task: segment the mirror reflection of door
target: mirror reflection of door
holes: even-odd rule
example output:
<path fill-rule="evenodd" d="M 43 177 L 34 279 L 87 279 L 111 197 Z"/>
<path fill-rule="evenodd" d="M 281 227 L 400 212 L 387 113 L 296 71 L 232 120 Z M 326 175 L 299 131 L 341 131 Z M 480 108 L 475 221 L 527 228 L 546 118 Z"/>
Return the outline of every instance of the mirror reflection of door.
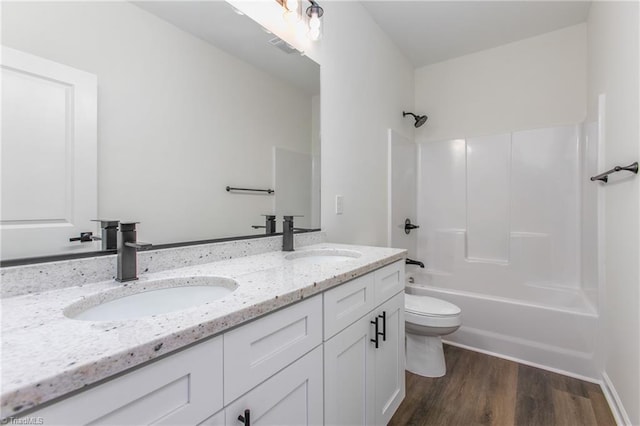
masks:
<path fill-rule="evenodd" d="M 97 249 L 97 242 L 71 242 L 70 238 L 79 237 L 81 232 L 94 230 L 95 226 L 91 221 L 97 217 L 97 79 L 95 75 L 7 47 L 3 47 L 1 72 L 2 84 L 2 129 L 1 134 L 2 176 L 1 192 L 2 196 L 0 229 L 2 260 L 60 253 L 70 253 Z"/>

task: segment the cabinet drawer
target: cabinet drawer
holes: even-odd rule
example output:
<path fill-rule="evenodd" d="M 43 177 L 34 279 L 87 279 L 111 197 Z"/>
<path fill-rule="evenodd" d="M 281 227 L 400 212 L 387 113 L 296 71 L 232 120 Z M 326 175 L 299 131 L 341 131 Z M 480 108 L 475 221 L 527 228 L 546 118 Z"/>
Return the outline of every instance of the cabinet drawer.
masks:
<path fill-rule="evenodd" d="M 374 273 L 370 273 L 329 290 L 324 293 L 324 339 L 325 341 L 348 326 L 356 321 L 374 308 Z"/>
<path fill-rule="evenodd" d="M 377 270 L 374 272 L 375 278 L 375 304 L 376 306 L 384 302 L 399 292 L 404 290 L 405 284 L 405 268 L 404 261 L 402 260 L 386 266 Z"/>
<path fill-rule="evenodd" d="M 224 334 L 224 357 L 225 361 L 224 378 L 224 399 L 226 405 L 268 378 L 306 353 L 322 342 L 322 299 L 319 295 L 312 298 L 261 318 L 241 327 Z"/>
<path fill-rule="evenodd" d="M 42 417 L 48 425 L 121 425 L 147 425 L 151 424 L 186 425 L 194 425 L 204 420 L 223 407 L 222 388 L 222 335 L 136 370 L 33 413 L 28 417 Z"/>

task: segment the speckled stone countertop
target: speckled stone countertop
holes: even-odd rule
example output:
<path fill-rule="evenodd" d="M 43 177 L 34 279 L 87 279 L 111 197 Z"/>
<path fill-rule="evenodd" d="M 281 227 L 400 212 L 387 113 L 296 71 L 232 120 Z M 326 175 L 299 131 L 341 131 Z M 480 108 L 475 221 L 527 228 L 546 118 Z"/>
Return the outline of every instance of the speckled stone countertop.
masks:
<path fill-rule="evenodd" d="M 1 418 L 16 415 L 35 406 L 116 374 L 194 342 L 211 336 L 406 257 L 406 250 L 322 243 L 303 247 L 297 251 L 329 248 L 355 250 L 361 253 L 360 257 L 340 262 L 319 264 L 284 259 L 287 253 L 276 251 L 140 275 L 140 280 L 125 285 L 112 280 L 57 289 L 2 299 Z M 65 308 L 99 298 L 100 293 L 108 292 L 118 296 L 155 285 L 153 280 L 200 276 L 214 276 L 231 278 L 237 282 L 238 288 L 226 297 L 209 303 L 180 311 L 128 320 L 95 322 L 70 319 L 64 315 Z"/>

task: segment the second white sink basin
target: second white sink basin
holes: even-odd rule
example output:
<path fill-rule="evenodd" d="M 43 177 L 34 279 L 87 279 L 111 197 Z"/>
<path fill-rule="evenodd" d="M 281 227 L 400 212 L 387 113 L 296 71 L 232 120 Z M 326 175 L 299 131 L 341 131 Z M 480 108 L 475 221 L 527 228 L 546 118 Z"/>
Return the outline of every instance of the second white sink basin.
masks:
<path fill-rule="evenodd" d="M 310 250 L 303 250 L 294 252 L 285 256 L 285 259 L 295 261 L 299 263 L 318 264 L 334 263 L 352 260 L 361 256 L 360 252 L 352 250 L 340 249 L 314 249 Z"/>
<path fill-rule="evenodd" d="M 64 312 L 67 317 L 78 320 L 95 321 L 117 321 L 173 312 L 208 303 L 222 298 L 233 292 L 237 287 L 237 283 L 232 279 L 221 277 L 189 277 L 187 278 L 176 278 L 133 283 L 129 287 L 93 296 L 69 306 Z M 123 290 L 130 294 L 122 294 Z"/>

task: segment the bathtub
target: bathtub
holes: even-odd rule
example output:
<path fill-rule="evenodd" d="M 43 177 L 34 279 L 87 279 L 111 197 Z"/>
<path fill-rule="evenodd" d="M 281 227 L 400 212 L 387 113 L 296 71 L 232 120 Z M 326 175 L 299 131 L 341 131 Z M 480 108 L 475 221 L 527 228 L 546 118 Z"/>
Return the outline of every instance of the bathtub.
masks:
<path fill-rule="evenodd" d="M 596 366 L 601 364 L 596 356 L 599 339 L 598 314 L 585 295 L 578 289 L 563 289 L 541 286 L 520 286 L 507 298 L 503 293 L 499 296 L 440 287 L 433 284 L 438 282 L 431 273 L 407 267 L 406 280 L 406 293 L 429 296 L 452 302 L 461 308 L 463 324 L 459 330 L 443 339 L 447 343 L 505 358 L 590 381 L 598 382 L 599 375 Z"/>

